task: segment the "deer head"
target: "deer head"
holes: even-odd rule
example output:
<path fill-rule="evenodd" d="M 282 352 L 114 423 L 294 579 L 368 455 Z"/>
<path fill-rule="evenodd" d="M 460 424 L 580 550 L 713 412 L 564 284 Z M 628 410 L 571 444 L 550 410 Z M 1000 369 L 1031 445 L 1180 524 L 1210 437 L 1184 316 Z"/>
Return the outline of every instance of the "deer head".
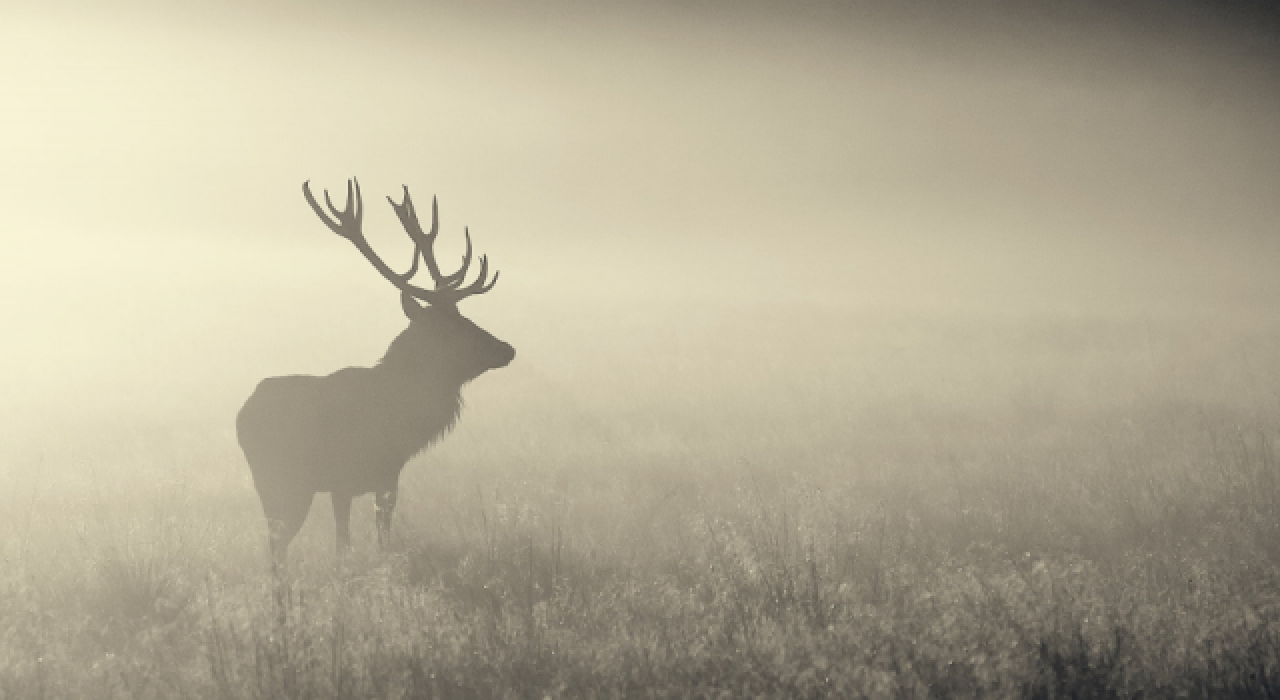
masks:
<path fill-rule="evenodd" d="M 304 195 L 316 215 L 335 233 L 350 241 L 381 275 L 401 291 L 401 304 L 411 326 L 395 340 L 383 361 L 384 364 L 422 371 L 445 379 L 466 382 L 487 370 L 506 366 L 514 357 L 514 349 L 477 326 L 459 313 L 457 306 L 462 299 L 491 291 L 498 278 L 497 271 L 488 282 L 488 258 L 481 254 L 479 276 L 470 284 L 464 284 L 472 259 L 472 241 L 466 228 L 466 247 L 460 268 L 449 275 L 442 274 L 434 254 L 434 244 L 438 231 L 438 211 L 436 199 L 432 200 L 432 224 L 429 232 L 423 232 L 407 187 L 401 204 L 388 199 L 415 247 L 412 263 L 404 274 L 394 272 L 370 246 L 362 231 L 363 205 L 358 181 L 353 178 L 347 182 L 347 202 L 341 210 L 334 206 L 326 189 L 323 194 L 329 214 L 320 207 L 310 190 L 308 181 L 303 184 Z M 418 271 L 421 259 L 435 285 L 432 290 L 410 283 Z"/>

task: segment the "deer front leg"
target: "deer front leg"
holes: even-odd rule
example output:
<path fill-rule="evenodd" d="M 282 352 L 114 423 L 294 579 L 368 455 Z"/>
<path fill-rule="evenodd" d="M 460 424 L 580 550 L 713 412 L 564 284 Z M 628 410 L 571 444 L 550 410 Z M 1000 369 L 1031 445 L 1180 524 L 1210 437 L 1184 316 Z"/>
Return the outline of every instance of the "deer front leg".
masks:
<path fill-rule="evenodd" d="M 393 488 L 385 491 L 378 491 L 375 495 L 375 510 L 378 541 L 380 549 L 386 551 L 391 544 L 390 535 L 392 517 L 396 503 L 397 489 Z"/>
<path fill-rule="evenodd" d="M 331 495 L 336 532 L 336 543 L 337 553 L 340 558 L 350 549 L 350 538 L 349 525 L 351 504 L 353 497 L 352 495 L 335 491 Z"/>

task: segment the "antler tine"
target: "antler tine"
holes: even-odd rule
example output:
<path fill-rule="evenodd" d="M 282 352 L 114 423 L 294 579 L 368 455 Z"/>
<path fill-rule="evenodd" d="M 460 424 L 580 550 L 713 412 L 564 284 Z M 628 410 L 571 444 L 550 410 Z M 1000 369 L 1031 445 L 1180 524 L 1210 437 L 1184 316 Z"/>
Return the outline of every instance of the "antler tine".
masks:
<path fill-rule="evenodd" d="M 411 265 L 407 271 L 401 275 L 397 275 L 400 281 L 407 284 L 410 279 L 415 275 L 419 267 L 420 247 L 416 245 Z"/>
<path fill-rule="evenodd" d="M 462 263 L 460 269 L 449 275 L 442 277 L 440 281 L 440 286 L 457 289 L 456 288 L 460 287 L 466 276 L 472 257 L 473 247 L 468 228 L 464 228 L 464 232 L 466 239 L 466 248 L 462 259 Z"/>
<path fill-rule="evenodd" d="M 431 233 L 422 233 L 422 225 L 417 222 L 417 211 L 406 185 L 404 189 L 404 202 L 398 203 L 387 196 L 387 200 L 399 219 L 404 230 L 415 244 L 416 249 L 413 255 L 421 255 L 426 261 L 426 268 L 431 274 L 431 280 L 438 278 L 439 269 L 435 265 L 435 260 L 430 255 L 424 255 L 424 251 L 430 251 L 435 241 L 436 225 L 435 206 L 431 207 Z M 417 262 L 416 256 L 413 262 Z"/>
<path fill-rule="evenodd" d="M 403 185 L 404 201 L 398 204 L 389 196 L 387 198 L 401 222 L 406 232 L 416 244 L 416 255 L 421 255 L 436 286 L 440 288 L 444 286 L 440 272 L 434 256 L 434 241 L 438 232 L 438 206 L 434 196 L 432 206 L 432 225 L 429 233 L 424 233 L 417 218 L 416 211 L 407 186 Z"/>
<path fill-rule="evenodd" d="M 358 226 L 362 219 L 362 206 L 360 193 L 356 182 L 355 197 L 353 203 L 353 180 L 347 180 L 347 196 L 345 206 L 341 211 L 332 203 L 327 188 L 324 192 L 325 202 L 329 210 L 337 221 L 343 224 L 353 222 Z"/>
<path fill-rule="evenodd" d="M 325 202 L 328 209 L 334 217 L 340 219 L 341 214 L 332 202 L 326 188 L 324 194 Z M 348 201 L 342 213 L 345 213 L 346 209 L 350 207 L 350 181 L 348 181 Z"/>
<path fill-rule="evenodd" d="M 405 230 L 415 245 L 411 268 L 401 278 L 407 282 L 417 272 L 420 258 L 424 249 L 430 247 L 435 236 L 435 226 L 430 234 L 424 234 L 417 220 L 416 211 L 407 187 L 402 185 L 404 189 L 404 201 L 398 205 L 389 195 L 387 198 Z M 429 267 L 431 261 L 427 260 Z"/>
<path fill-rule="evenodd" d="M 316 215 L 335 233 L 344 237 L 349 237 L 342 231 L 339 223 L 331 219 L 319 205 L 309 188 L 309 181 L 305 181 L 303 185 L 304 196 Z M 325 197 L 330 209 L 334 209 L 333 204 L 329 202 L 327 190 L 325 190 Z"/>
<path fill-rule="evenodd" d="M 457 290 L 461 294 L 460 298 L 477 294 L 487 291 L 485 284 L 488 270 L 487 256 L 483 254 L 480 258 L 480 268 L 479 275 L 473 283 L 464 288 Z M 496 283 L 496 273 L 494 280 Z M 488 288 L 492 287 L 491 283 Z"/>

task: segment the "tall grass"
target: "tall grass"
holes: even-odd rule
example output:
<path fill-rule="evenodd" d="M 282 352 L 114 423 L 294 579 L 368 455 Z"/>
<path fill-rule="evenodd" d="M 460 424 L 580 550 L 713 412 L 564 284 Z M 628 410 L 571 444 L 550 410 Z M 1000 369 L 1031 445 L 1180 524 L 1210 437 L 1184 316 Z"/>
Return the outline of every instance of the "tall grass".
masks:
<path fill-rule="evenodd" d="M 818 697 L 1275 697 L 1280 691 L 1280 363 L 1280 331 L 1265 324 L 1037 319 L 963 322 L 860 318 L 825 325 L 794 321 L 785 340 L 760 337 L 751 352 L 734 353 L 732 324 L 647 357 L 645 376 L 626 381 L 603 359 L 575 382 L 514 368 L 470 388 L 470 407 L 457 433 L 407 470 L 392 552 L 375 552 L 370 508 L 355 513 L 356 551 L 337 559 L 327 504 L 318 500 L 282 580 L 269 577 L 262 516 L 225 424 L 135 426 L 126 444 L 106 445 L 107 459 L 93 461 L 94 443 L 53 447 L 11 454 L 0 527 L 6 564 L 0 583 L 0 696 L 17 698 Z"/>

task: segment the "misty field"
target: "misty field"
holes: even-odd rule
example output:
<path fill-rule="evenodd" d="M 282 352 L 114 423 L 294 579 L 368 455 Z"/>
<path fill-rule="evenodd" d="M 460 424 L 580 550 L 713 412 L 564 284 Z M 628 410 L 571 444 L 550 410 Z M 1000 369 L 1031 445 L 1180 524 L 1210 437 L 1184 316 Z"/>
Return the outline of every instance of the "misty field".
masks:
<path fill-rule="evenodd" d="M 0 6 L 0 700 L 487 698 L 1280 697 L 1280 23 L 1269 0 L 464 0 L 188 0 L 41 0 Z M 467 385 L 459 427 L 405 468 L 387 552 L 376 547 L 372 497 L 355 501 L 351 552 L 337 557 L 330 499 L 319 495 L 278 579 L 269 568 L 267 526 L 235 433 L 236 414 L 263 378 L 374 364 L 406 324 L 394 280 L 436 245 L 449 270 L 470 250 L 470 236 L 502 282 L 459 311 L 517 351 L 513 362 Z M 300 188 L 341 196 L 353 175 L 365 190 L 367 241 L 393 275 L 317 221 Z M 411 190 L 423 215 L 438 196 L 441 236 L 425 248 L 392 207 Z"/>
<path fill-rule="evenodd" d="M 527 333 L 574 349 L 483 376 L 463 392 L 469 404 L 455 433 L 406 468 L 392 552 L 376 551 L 370 496 L 356 502 L 353 553 L 337 564 L 328 499 L 317 497 L 280 586 L 269 577 L 264 521 L 232 429 L 234 412 L 257 377 L 175 386 L 170 396 L 132 398 L 136 411 L 90 410 L 98 398 L 86 387 L 84 404 L 10 410 L 0 493 L 0 698 L 828 697 L 1277 697 L 1280 685 L 1280 327 L 1272 319 L 1188 314 L 1158 316 L 879 314 L 800 306 L 711 312 L 674 328 L 665 313 L 615 314 Z"/>

